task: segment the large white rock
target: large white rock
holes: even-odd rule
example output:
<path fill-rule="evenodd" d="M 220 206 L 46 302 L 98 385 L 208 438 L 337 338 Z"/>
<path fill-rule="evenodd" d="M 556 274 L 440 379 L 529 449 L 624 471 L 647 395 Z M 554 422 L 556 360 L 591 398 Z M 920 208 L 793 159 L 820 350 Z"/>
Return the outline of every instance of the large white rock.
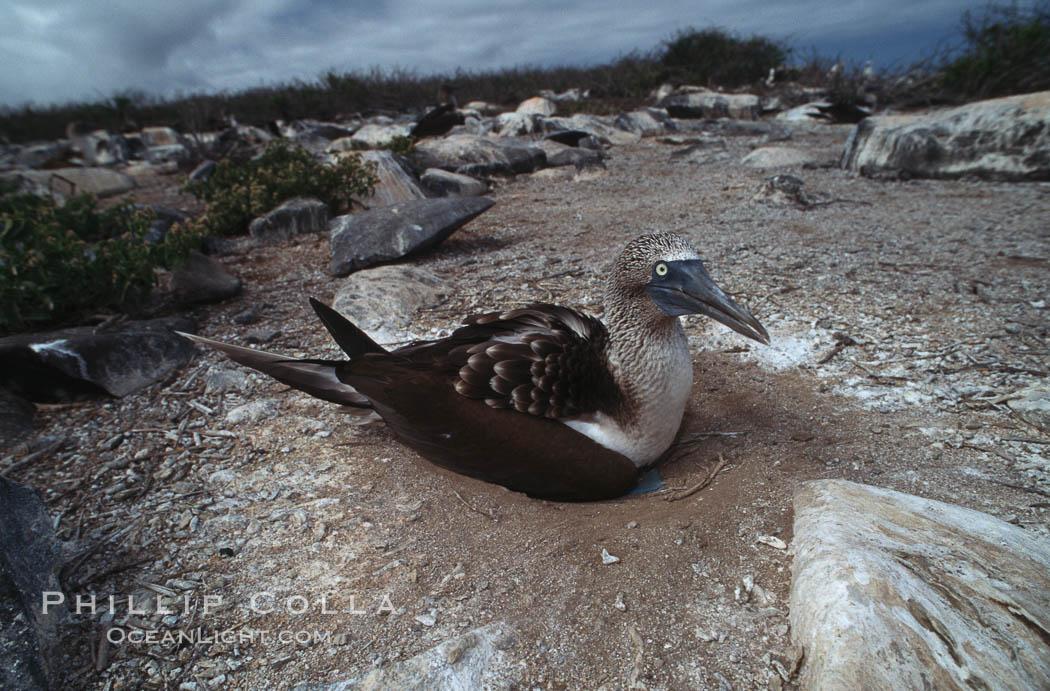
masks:
<path fill-rule="evenodd" d="M 516 110 L 517 113 L 547 116 L 554 115 L 557 110 L 557 105 L 551 100 L 542 96 L 538 96 L 526 100 L 519 104 Z"/>
<path fill-rule="evenodd" d="M 712 91 L 702 87 L 684 86 L 660 99 L 656 105 L 667 110 L 672 118 L 727 118 L 747 120 L 757 119 L 760 112 L 760 98 L 753 94 L 730 94 Z"/>
<path fill-rule="evenodd" d="M 401 124 L 379 124 L 371 123 L 363 126 L 354 133 L 350 139 L 353 144 L 373 148 L 380 147 L 391 143 L 395 138 L 409 136 L 412 126 Z"/>
<path fill-rule="evenodd" d="M 887 171 L 918 177 L 955 178 L 966 175 L 975 175 L 991 179 L 1014 180 L 1049 180 L 1050 174 L 1050 91 L 984 101 L 919 115 L 891 115 L 866 118 L 857 125 L 847 142 L 841 162 L 842 167 L 871 174 Z"/>
<path fill-rule="evenodd" d="M 762 147 L 752 151 L 741 160 L 742 164 L 755 168 L 766 169 L 770 168 L 800 166 L 817 162 L 817 158 L 811 153 L 789 147 Z"/>
<path fill-rule="evenodd" d="M 414 175 L 408 172 L 397 156 L 388 151 L 377 150 L 360 152 L 361 159 L 375 163 L 378 180 L 373 196 L 355 200 L 361 202 L 366 208 L 376 208 L 393 205 L 397 203 L 427 197 Z"/>
<path fill-rule="evenodd" d="M 406 265 L 385 265 L 366 269 L 355 273 L 346 278 L 338 288 L 333 303 L 333 308 L 350 318 L 373 339 L 380 343 L 391 343 L 425 336 L 413 330 L 419 311 L 439 305 L 446 292 L 445 283 L 440 276 L 424 269 Z"/>
<path fill-rule="evenodd" d="M 805 483 L 795 496 L 794 556 L 790 611 L 793 639 L 805 649 L 800 685 L 808 689 L 1050 689 L 1050 543 L 1022 529 L 976 511 L 893 491 L 839 480 L 825 480 Z"/>

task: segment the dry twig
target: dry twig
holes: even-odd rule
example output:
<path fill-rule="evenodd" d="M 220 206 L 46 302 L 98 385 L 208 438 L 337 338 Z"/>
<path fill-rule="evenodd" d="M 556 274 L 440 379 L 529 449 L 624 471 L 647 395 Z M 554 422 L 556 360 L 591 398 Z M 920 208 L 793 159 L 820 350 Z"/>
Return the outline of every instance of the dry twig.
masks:
<path fill-rule="evenodd" d="M 716 465 L 702 481 L 691 487 L 686 490 L 681 494 L 668 497 L 667 501 L 677 501 L 688 497 L 701 490 L 709 484 L 722 469 L 726 465 L 726 461 L 723 455 L 719 453 L 719 461 Z"/>

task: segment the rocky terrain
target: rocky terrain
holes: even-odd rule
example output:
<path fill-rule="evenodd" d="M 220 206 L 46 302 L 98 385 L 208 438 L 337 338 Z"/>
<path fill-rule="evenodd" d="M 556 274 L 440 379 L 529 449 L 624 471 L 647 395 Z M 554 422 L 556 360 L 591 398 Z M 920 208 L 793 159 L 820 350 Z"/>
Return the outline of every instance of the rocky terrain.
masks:
<path fill-rule="evenodd" d="M 67 596 L 97 597 L 96 612 L 73 613 L 58 654 L 62 688 L 424 688 L 453 678 L 469 686 L 533 688 L 780 688 L 796 686 L 806 659 L 789 619 L 796 493 L 807 480 L 844 479 L 974 509 L 1019 527 L 1045 545 L 1050 536 L 1050 438 L 1013 409 L 1049 372 L 1047 296 L 1050 291 L 1050 183 L 866 176 L 838 167 L 855 126 L 803 121 L 733 129 L 731 119 L 714 129 L 625 137 L 603 148 L 604 160 L 493 178 L 490 209 L 408 264 L 439 278 L 428 297 L 386 336 L 388 341 L 444 335 L 468 314 L 540 299 L 600 313 L 604 278 L 619 248 L 638 233 L 671 230 L 691 238 L 716 281 L 763 321 L 772 346 L 759 346 L 699 317 L 684 320 L 694 349 L 694 390 L 679 438 L 653 490 L 606 502 L 570 505 L 540 501 L 437 469 L 395 441 L 381 424 L 367 424 L 204 350 L 161 383 L 116 399 L 37 406 L 34 435 L 0 463 L 0 474 L 40 489 L 59 539 L 91 548 L 67 575 Z M 340 354 L 305 302 L 310 295 L 330 303 L 349 278 L 332 278 L 328 236 L 305 234 L 223 255 L 221 265 L 243 281 L 239 296 L 189 311 L 202 335 L 300 357 L 332 358 Z M 144 201 L 187 206 L 171 178 L 154 177 L 131 193 Z"/>

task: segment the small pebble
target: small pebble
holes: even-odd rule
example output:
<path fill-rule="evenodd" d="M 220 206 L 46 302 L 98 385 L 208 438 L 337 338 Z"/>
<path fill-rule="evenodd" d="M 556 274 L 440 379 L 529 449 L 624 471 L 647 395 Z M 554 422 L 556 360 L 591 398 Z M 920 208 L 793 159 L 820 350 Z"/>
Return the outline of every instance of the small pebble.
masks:
<path fill-rule="evenodd" d="M 616 556 L 612 555 L 604 548 L 602 548 L 602 563 L 606 565 L 613 564 L 619 562 L 620 558 Z"/>

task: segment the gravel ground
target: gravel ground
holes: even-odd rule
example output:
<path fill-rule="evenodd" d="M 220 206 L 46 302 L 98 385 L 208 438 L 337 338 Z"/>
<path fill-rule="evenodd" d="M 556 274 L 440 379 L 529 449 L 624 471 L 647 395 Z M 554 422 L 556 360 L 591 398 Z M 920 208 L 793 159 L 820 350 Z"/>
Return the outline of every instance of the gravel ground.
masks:
<path fill-rule="evenodd" d="M 806 479 L 843 478 L 952 502 L 1002 517 L 1038 534 L 1050 535 L 1048 439 L 1011 415 L 1008 395 L 1047 376 L 1050 185 L 967 181 L 873 181 L 834 168 L 849 127 L 798 130 L 787 145 L 813 153 L 828 165 L 782 170 L 803 179 L 809 196 L 828 202 L 805 209 L 751 200 L 770 173 L 738 163 L 761 139 L 739 137 L 700 155 L 672 156 L 685 145 L 652 139 L 612 149 L 607 171 L 545 172 L 508 181 L 492 193 L 497 205 L 415 263 L 445 278 L 449 296 L 438 308 L 421 315 L 407 338 L 445 334 L 468 313 L 539 299 L 599 312 L 604 275 L 624 242 L 643 231 L 674 230 L 692 238 L 717 282 L 760 318 L 774 341 L 767 349 L 697 317 L 685 320 L 695 352 L 695 388 L 673 459 L 662 468 L 662 490 L 595 504 L 541 502 L 434 468 L 396 442 L 382 425 L 359 426 L 337 409 L 204 352 L 173 380 L 122 400 L 41 407 L 36 445 L 63 438 L 66 445 L 12 475 L 41 489 L 63 539 L 103 544 L 74 574 L 75 593 L 99 599 L 95 616 L 85 613 L 67 639 L 66 688 L 276 688 L 362 677 L 376 666 L 409 658 L 467 630 L 504 621 L 516 631 L 505 652 L 517 662 L 509 676 L 525 688 L 778 688 L 792 685 L 793 652 L 787 616 L 793 491 Z M 195 311 L 201 334 L 241 344 L 252 329 L 280 330 L 264 348 L 295 356 L 336 357 L 336 350 L 306 304 L 307 295 L 330 302 L 340 283 L 327 275 L 328 238 L 313 236 L 223 259 L 246 283 L 240 298 Z M 157 632 L 155 642 L 98 645 L 106 626 Z M 709 487 L 673 502 L 717 466 L 725 461 Z M 262 320 L 244 327 L 231 319 L 253 306 Z M 198 629 L 204 641 L 163 640 Z M 104 616 L 111 593 L 117 600 L 112 623 Z M 603 564 L 603 549 L 620 561 Z"/>

